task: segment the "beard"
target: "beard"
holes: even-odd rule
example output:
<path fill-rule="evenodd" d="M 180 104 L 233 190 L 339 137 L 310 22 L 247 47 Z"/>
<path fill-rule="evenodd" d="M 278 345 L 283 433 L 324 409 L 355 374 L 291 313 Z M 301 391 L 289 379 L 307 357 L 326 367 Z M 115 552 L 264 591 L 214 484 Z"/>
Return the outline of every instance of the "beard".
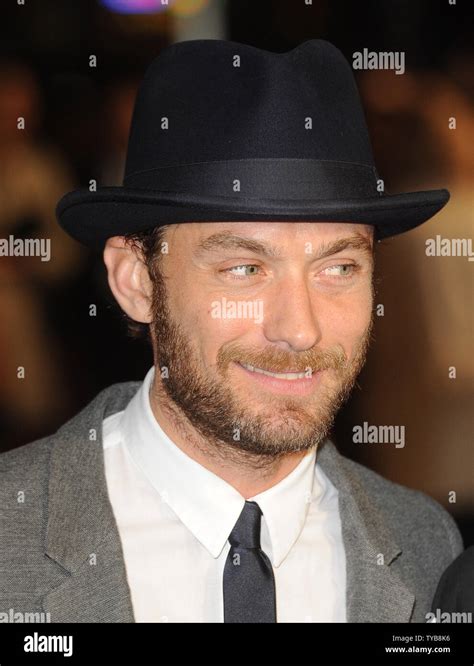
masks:
<path fill-rule="evenodd" d="M 154 291 L 150 329 L 155 361 L 155 396 L 161 408 L 168 413 L 177 428 L 189 437 L 191 427 L 201 436 L 194 442 L 207 453 L 220 457 L 235 456 L 265 465 L 287 454 L 308 450 L 319 444 L 327 437 L 337 413 L 349 395 L 366 358 L 374 317 L 357 342 L 352 358 L 348 359 L 340 344 L 327 349 L 312 348 L 303 352 L 289 353 L 277 348 L 256 349 L 233 342 L 223 345 L 218 351 L 215 368 L 202 366 L 191 336 L 173 319 L 170 311 L 164 279 L 157 270 L 154 277 Z M 303 397 L 293 397 L 273 393 L 260 387 L 257 398 L 249 393 L 248 386 L 235 382 L 229 374 L 233 360 L 277 372 L 290 368 L 297 373 L 311 368 L 312 372 L 324 371 L 312 395 Z"/>

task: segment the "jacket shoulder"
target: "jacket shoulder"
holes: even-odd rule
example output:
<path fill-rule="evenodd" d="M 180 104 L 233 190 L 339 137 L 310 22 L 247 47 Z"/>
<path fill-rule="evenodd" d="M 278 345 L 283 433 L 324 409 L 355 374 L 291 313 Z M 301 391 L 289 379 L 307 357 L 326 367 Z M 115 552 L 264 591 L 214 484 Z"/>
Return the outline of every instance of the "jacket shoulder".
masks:
<path fill-rule="evenodd" d="M 9 480 L 13 481 L 23 479 L 25 480 L 30 479 L 38 484 L 41 480 L 40 474 L 41 470 L 46 470 L 53 442 L 54 435 L 50 435 L 29 443 L 7 451 L 0 454 L 0 474 L 2 481 L 0 485 L 0 497 L 5 489 L 5 485 Z"/>
<path fill-rule="evenodd" d="M 394 482 L 382 476 L 376 472 L 346 457 L 345 464 L 351 471 L 352 475 L 358 478 L 361 484 L 370 495 L 371 500 L 379 511 L 385 518 L 390 529 L 401 544 L 408 541 L 419 549 L 424 545 L 428 546 L 427 559 L 427 565 L 432 557 L 439 557 L 442 550 L 448 564 L 463 551 L 463 541 L 456 523 L 451 514 L 437 501 L 425 493 Z M 429 543 L 438 545 L 430 558 Z"/>

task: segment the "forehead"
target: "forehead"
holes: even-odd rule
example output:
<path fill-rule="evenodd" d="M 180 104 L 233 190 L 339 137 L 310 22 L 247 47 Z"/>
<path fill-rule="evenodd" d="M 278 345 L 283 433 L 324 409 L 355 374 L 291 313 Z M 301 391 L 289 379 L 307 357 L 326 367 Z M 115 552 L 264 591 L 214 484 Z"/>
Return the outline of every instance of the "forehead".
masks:
<path fill-rule="evenodd" d="M 310 242 L 317 245 L 348 237 L 361 236 L 370 240 L 373 236 L 373 226 L 348 222 L 296 222 L 253 221 L 249 222 L 219 222 L 185 223 L 173 226 L 173 238 L 181 244 L 185 245 L 191 250 L 201 247 L 206 239 L 217 236 L 235 235 L 256 240 L 283 248 L 288 248 L 296 244 Z"/>

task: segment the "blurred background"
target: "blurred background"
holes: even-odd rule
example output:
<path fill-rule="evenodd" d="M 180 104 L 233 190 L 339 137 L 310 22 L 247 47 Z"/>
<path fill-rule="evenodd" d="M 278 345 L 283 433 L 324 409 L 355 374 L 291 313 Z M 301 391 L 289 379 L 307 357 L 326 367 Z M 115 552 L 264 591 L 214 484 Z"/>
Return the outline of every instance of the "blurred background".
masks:
<path fill-rule="evenodd" d="M 64 192 L 96 181 L 98 185 L 121 185 L 134 94 L 148 64 L 169 43 L 195 38 L 230 39 L 283 53 L 307 39 L 322 38 L 335 42 L 351 63 L 354 51 L 404 51 L 406 72 L 400 76 L 391 71 L 356 71 L 379 171 L 389 193 L 447 187 L 452 200 L 436 218 L 407 234 L 378 244 L 376 303 L 383 305 L 383 316 L 376 317 L 374 343 L 357 388 L 338 418 L 333 437 L 342 451 L 392 480 L 426 492 L 443 504 L 456 517 L 467 545 L 474 542 L 473 264 L 465 257 L 426 257 L 425 242 L 427 238 L 472 238 L 474 222 L 474 74 L 472 4 L 467 0 L 316 0 L 86 0 L 12 0 L 2 8 L 0 67 L 0 236 L 50 238 L 54 249 L 52 261 L 42 263 L 38 257 L 0 257 L 0 451 L 13 448 L 54 431 L 105 387 L 115 382 L 142 379 L 153 360 L 146 344 L 126 337 L 123 319 L 108 290 L 102 260 L 66 236 L 55 222 L 54 207 Z M 405 425 L 405 448 L 387 444 L 354 444 L 351 429 L 365 422 L 375 425 Z M 18 379 L 18 367 L 25 367 L 25 379 Z M 25 129 L 18 130 L 18 118 L 25 118 Z"/>

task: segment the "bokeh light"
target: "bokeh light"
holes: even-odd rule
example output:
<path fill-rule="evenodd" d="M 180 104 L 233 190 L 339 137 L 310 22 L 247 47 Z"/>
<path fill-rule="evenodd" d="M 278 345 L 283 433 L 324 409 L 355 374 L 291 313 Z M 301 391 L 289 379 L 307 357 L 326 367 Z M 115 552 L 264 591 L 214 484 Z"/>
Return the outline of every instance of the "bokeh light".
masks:
<path fill-rule="evenodd" d="M 122 14 L 150 14 L 168 10 L 173 1 L 174 0 L 169 0 L 168 4 L 163 3 L 162 0 L 99 0 L 100 4 L 111 11 Z"/>

